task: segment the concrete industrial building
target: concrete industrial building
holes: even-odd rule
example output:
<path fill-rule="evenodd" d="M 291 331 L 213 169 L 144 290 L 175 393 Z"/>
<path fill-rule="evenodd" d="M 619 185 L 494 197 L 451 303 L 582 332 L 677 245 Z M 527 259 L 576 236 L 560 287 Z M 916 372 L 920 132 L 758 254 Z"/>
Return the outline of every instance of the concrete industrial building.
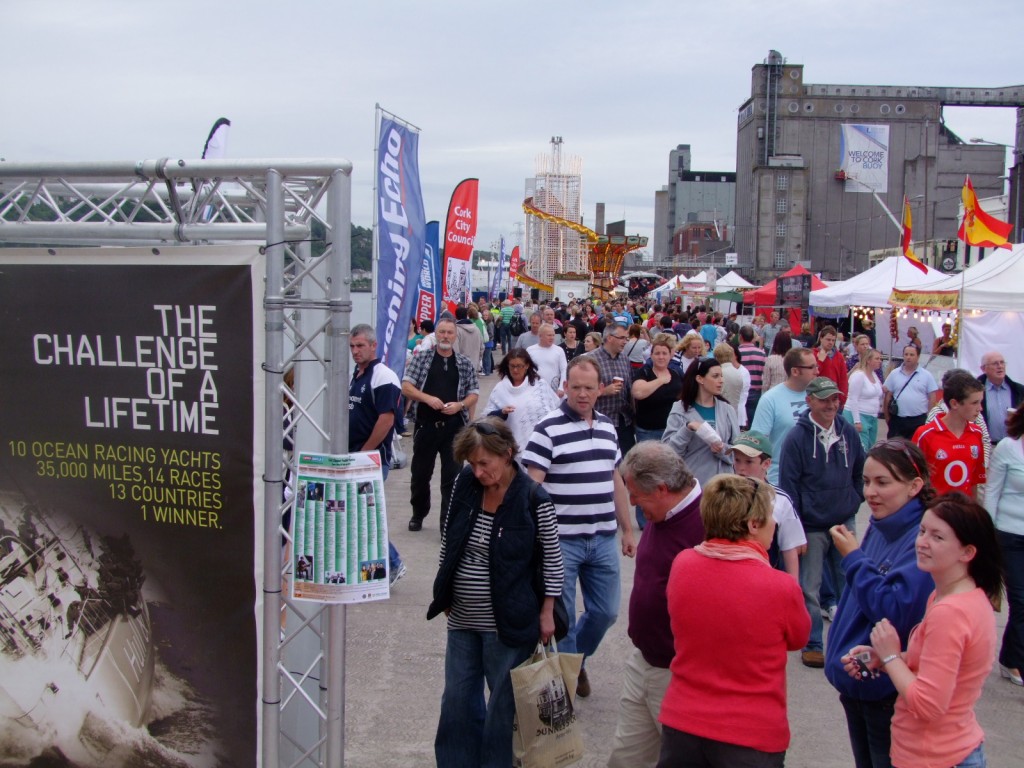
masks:
<path fill-rule="evenodd" d="M 700 269 L 707 266 L 723 264 L 735 217 L 735 171 L 695 171 L 691 169 L 691 148 L 689 144 L 680 144 L 670 152 L 668 184 L 655 193 L 655 214 L 653 252 L 653 261 L 643 263 L 645 268 L 674 273 L 680 269 Z"/>
<path fill-rule="evenodd" d="M 1010 177 L 1010 207 L 1019 228 L 1021 163 L 1023 86 L 983 89 L 805 84 L 803 65 L 789 63 L 774 50 L 763 63 L 753 66 L 751 96 L 740 108 L 738 117 L 735 224 L 731 232 L 741 269 L 750 280 L 768 279 L 799 262 L 828 279 L 844 279 L 868 267 L 868 251 L 898 245 L 900 235 L 878 201 L 900 218 L 904 194 L 911 201 L 915 242 L 956 238 L 961 187 L 969 174 L 980 198 L 1002 194 L 1006 154 L 1003 146 L 969 143 L 954 134 L 943 122 L 944 106 L 997 106 L 1018 108 L 1017 145 Z"/>

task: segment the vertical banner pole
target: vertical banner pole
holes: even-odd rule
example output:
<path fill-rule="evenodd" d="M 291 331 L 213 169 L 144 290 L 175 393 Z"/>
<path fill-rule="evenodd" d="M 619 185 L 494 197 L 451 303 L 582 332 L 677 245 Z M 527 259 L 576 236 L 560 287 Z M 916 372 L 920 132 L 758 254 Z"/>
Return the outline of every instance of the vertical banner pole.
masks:
<path fill-rule="evenodd" d="M 379 261 L 380 255 L 378 239 L 379 214 L 378 193 L 379 144 L 382 110 L 378 102 L 375 107 L 374 149 L 373 172 L 373 191 L 372 195 L 373 205 L 372 230 L 371 237 L 372 248 L 371 265 L 371 275 L 370 316 L 376 324 L 377 312 L 379 269 Z"/>
<path fill-rule="evenodd" d="M 347 453 L 349 420 L 348 399 L 350 318 L 352 306 L 350 292 L 351 258 L 351 237 L 346 225 L 351 219 L 351 179 L 341 171 L 334 171 L 328 195 L 328 222 L 332 237 L 330 267 L 331 280 L 329 303 L 330 318 L 328 341 L 331 356 L 328 385 L 330 453 Z M 346 605 L 332 605 L 327 608 L 327 734 L 326 766 L 341 768 L 344 764 L 344 741 Z"/>
<path fill-rule="evenodd" d="M 282 178 L 278 171 L 268 169 L 266 183 L 267 191 L 266 270 L 267 276 L 264 301 L 266 354 L 265 381 L 264 511 L 263 518 L 264 554 L 263 589 L 262 764 L 267 768 L 279 766 L 281 682 L 279 670 L 280 656 L 281 557 L 280 512 L 279 506 L 283 497 L 283 470 L 280 459 L 283 431 L 280 390 L 283 380 L 284 315 L 283 276 L 284 254 L 284 214 Z"/>

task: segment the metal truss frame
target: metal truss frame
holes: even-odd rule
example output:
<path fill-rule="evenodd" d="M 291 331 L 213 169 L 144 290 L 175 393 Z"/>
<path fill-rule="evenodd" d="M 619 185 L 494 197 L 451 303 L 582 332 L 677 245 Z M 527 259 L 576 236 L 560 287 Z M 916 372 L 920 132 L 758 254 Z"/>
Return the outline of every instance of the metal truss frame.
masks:
<path fill-rule="evenodd" d="M 185 160 L 164 158 L 134 162 L 0 163 L 0 243 L 44 245 L 139 245 L 259 243 L 266 252 L 265 316 L 265 410 L 262 619 L 261 762 L 268 768 L 306 765 L 339 767 L 344 764 L 344 695 L 345 607 L 292 602 L 282 590 L 290 578 L 290 565 L 282 554 L 291 542 L 281 520 L 292 504 L 283 494 L 291 462 L 283 441 L 333 452 L 347 452 L 350 299 L 351 265 L 351 162 L 340 159 Z M 327 233 L 323 251 L 314 258 L 310 240 L 314 220 L 323 224 Z M 294 368 L 294 385 L 286 384 L 285 373 Z"/>

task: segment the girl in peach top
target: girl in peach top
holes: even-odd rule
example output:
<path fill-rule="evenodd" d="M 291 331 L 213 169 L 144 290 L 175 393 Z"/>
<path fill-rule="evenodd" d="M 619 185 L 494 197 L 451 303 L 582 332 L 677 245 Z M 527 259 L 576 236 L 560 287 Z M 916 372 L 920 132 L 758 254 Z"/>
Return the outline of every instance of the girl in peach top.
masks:
<path fill-rule="evenodd" d="M 856 677 L 861 671 L 856 656 L 869 652 L 868 673 L 887 672 L 899 694 L 893 715 L 891 757 L 894 768 L 982 768 L 986 765 L 983 747 L 984 734 L 975 717 L 974 706 L 995 660 L 996 633 L 993 603 L 999 599 L 1003 585 L 1000 552 L 991 518 L 982 507 L 961 493 L 940 497 L 924 513 L 916 543 L 918 568 L 932 575 L 936 588 L 929 600 L 923 621 L 911 633 L 906 652 L 900 652 L 900 639 L 887 618 L 877 623 L 871 633 L 871 646 L 855 646 L 844 659 L 848 673 Z"/>

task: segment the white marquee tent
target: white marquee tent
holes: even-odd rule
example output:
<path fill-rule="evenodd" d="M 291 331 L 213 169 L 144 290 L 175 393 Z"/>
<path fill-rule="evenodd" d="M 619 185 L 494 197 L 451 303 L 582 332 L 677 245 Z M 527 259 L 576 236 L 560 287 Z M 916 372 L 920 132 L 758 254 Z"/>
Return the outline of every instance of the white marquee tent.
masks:
<path fill-rule="evenodd" d="M 923 287 L 912 288 L 900 282 L 892 294 L 892 305 L 928 310 L 960 308 L 961 320 L 958 365 L 976 374 L 980 373 L 980 357 L 987 351 L 1001 351 L 1007 360 L 1007 374 L 1016 381 L 1024 381 L 1024 356 L 1019 355 L 1020 339 L 1024 337 L 1024 244 L 1017 244 L 1011 250 L 999 249 L 962 273 L 949 276 L 943 281 Z"/>
<path fill-rule="evenodd" d="M 832 283 L 826 288 L 810 292 L 810 306 L 815 307 L 846 307 L 853 306 L 876 307 L 885 307 L 889 305 L 890 295 L 894 286 L 913 288 L 933 285 L 948 279 L 949 275 L 929 268 L 927 274 L 923 273 L 900 256 L 891 256 L 880 262 L 870 269 L 840 283 Z"/>

